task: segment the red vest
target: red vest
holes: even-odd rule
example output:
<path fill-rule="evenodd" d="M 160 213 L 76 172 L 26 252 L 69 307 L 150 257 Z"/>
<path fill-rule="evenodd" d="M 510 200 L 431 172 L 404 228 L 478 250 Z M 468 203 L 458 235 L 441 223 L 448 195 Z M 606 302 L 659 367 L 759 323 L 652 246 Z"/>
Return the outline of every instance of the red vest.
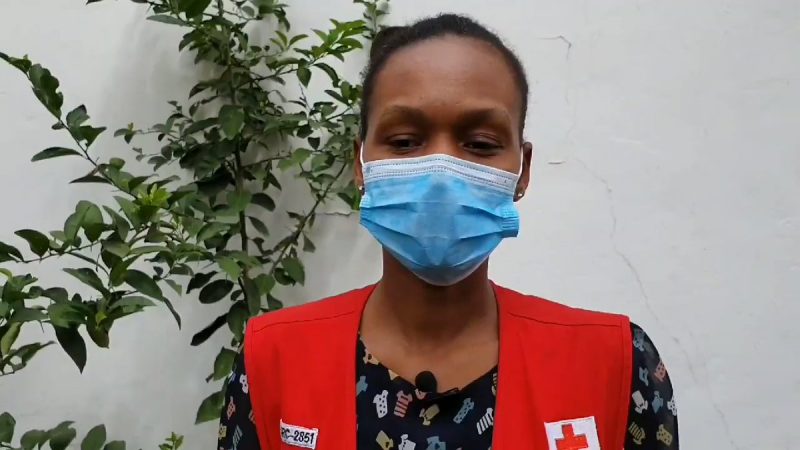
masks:
<path fill-rule="evenodd" d="M 517 450 L 524 449 L 571 450 L 588 449 L 619 450 L 623 448 L 629 407 L 632 365 L 630 324 L 626 317 L 576 309 L 495 286 L 499 312 L 500 336 L 498 390 L 494 417 L 493 450 Z M 249 388 L 261 448 L 265 450 L 299 449 L 282 441 L 281 423 L 318 430 L 315 438 L 317 450 L 356 450 L 356 348 L 361 315 L 373 287 L 367 287 L 328 299 L 268 314 L 251 320 L 246 331 L 245 354 Z M 575 419 L 591 418 L 591 426 L 596 429 L 596 439 L 588 435 L 585 421 Z"/>

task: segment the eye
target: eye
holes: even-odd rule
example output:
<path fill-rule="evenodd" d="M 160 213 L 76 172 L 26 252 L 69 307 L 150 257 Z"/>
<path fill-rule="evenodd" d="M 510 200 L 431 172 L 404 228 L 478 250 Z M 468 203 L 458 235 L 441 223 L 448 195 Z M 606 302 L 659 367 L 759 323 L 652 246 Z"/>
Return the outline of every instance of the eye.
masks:
<path fill-rule="evenodd" d="M 496 153 L 498 150 L 502 149 L 502 145 L 495 141 L 490 140 L 486 139 L 473 139 L 464 143 L 463 146 L 468 150 L 475 153 L 487 155 Z"/>
<path fill-rule="evenodd" d="M 412 136 L 397 136 L 390 139 L 388 143 L 391 148 L 396 151 L 403 152 L 408 152 L 416 149 L 422 146 L 421 140 Z"/>

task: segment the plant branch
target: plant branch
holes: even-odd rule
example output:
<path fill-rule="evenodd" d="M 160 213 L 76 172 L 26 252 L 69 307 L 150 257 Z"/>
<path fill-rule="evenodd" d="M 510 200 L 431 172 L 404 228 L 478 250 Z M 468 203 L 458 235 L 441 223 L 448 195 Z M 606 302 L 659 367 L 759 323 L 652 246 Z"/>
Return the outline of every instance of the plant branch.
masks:
<path fill-rule="evenodd" d="M 321 194 L 317 196 L 314 204 L 311 209 L 298 223 L 296 229 L 283 245 L 278 257 L 273 262 L 268 273 L 273 273 L 279 263 L 285 258 L 288 251 L 301 235 L 304 230 L 306 225 L 310 219 L 316 212 L 317 208 L 322 204 L 335 184 L 342 175 L 347 167 L 346 165 L 342 165 L 333 179 L 326 187 Z"/>
<path fill-rule="evenodd" d="M 96 261 L 90 258 L 75 251 L 69 251 L 64 254 L 69 255 L 87 262 L 95 266 L 96 269 L 101 269 L 106 275 L 110 275 L 110 272 L 105 267 L 101 265 Z"/>
<path fill-rule="evenodd" d="M 17 261 L 18 263 L 27 264 L 37 262 L 41 262 L 50 258 L 63 256 L 67 252 L 63 253 L 53 252 L 51 249 L 51 253 L 38 258 L 32 259 L 25 259 Z M 92 243 L 70 250 L 74 252 L 80 251 L 94 247 L 98 243 Z"/>

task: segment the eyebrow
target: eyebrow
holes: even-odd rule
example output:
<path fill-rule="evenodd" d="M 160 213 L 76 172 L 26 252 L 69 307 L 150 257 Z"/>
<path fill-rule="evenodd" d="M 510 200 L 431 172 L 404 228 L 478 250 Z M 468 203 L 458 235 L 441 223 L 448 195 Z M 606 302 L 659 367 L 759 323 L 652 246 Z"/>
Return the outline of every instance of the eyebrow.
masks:
<path fill-rule="evenodd" d="M 420 109 L 412 107 L 400 105 L 393 105 L 386 108 L 381 114 L 379 118 L 381 120 L 396 118 L 409 118 L 415 121 L 427 121 L 427 115 Z"/>
<path fill-rule="evenodd" d="M 459 120 L 475 124 L 491 122 L 511 126 L 512 122 L 511 118 L 508 112 L 503 109 L 489 107 L 469 110 L 464 112 L 459 116 Z M 424 110 L 413 107 L 401 105 L 393 105 L 386 108 L 381 114 L 379 119 L 383 120 L 398 117 L 407 118 L 412 120 L 421 122 L 428 121 L 428 117 Z"/>

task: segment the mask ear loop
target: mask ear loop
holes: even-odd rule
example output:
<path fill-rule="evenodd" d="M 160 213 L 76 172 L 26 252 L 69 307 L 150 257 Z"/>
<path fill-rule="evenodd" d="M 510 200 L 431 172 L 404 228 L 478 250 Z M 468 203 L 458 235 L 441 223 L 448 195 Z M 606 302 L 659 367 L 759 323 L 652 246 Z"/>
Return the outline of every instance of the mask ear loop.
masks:
<path fill-rule="evenodd" d="M 517 174 L 517 184 L 521 178 L 522 174 L 524 170 L 524 147 L 520 147 L 520 168 Z M 518 183 L 514 195 L 514 200 L 520 200 L 524 195 L 524 191 Z"/>
<path fill-rule="evenodd" d="M 362 170 L 362 178 L 365 164 L 364 157 L 364 145 L 363 140 L 362 142 L 359 149 L 359 160 L 361 164 Z M 362 179 L 362 184 L 358 186 L 358 190 L 360 195 L 363 196 L 365 193 L 365 187 Z"/>

